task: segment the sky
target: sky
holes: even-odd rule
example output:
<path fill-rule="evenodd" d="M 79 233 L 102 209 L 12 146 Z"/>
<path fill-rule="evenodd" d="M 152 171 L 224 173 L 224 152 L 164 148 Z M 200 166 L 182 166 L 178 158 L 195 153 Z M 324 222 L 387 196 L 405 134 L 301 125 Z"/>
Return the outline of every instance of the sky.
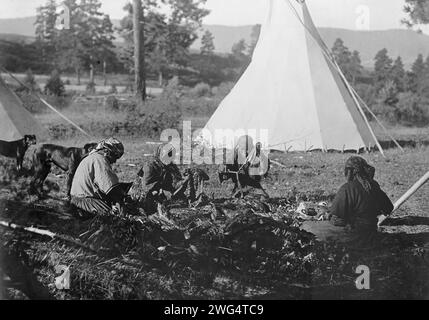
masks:
<path fill-rule="evenodd" d="M 370 30 L 380 30 L 398 28 L 405 28 L 400 22 L 405 16 L 403 9 L 405 0 L 306 0 L 316 25 L 320 27 L 331 27 L 351 29 L 357 29 L 356 21 L 361 21 L 359 18 L 365 17 L 364 24 L 359 24 Z M 206 7 L 211 10 L 211 14 L 204 19 L 204 24 L 237 25 L 249 25 L 264 22 L 269 0 L 207 0 Z M 45 3 L 47 0 L 0 0 L 0 19 L 5 18 L 9 18 L 33 16 L 37 7 Z M 118 19 L 122 18 L 124 14 L 123 7 L 127 0 L 102 0 L 102 10 L 113 18 Z"/>

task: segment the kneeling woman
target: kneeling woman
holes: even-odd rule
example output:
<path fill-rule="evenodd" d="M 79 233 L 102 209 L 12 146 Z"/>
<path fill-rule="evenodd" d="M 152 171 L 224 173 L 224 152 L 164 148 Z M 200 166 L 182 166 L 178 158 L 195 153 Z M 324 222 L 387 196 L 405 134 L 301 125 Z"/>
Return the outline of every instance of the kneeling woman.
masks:
<path fill-rule="evenodd" d="M 363 158 L 354 156 L 350 158 L 346 163 L 345 168 L 345 175 L 347 182 L 339 190 L 335 198 L 330 211 L 332 216 L 331 221 L 325 222 L 308 222 L 304 224 L 303 229 L 315 234 L 319 239 L 324 240 L 328 238 L 332 238 L 345 241 L 359 239 L 365 241 L 370 241 L 377 232 L 377 225 L 378 221 L 377 216 L 382 215 L 388 215 L 393 211 L 393 206 L 386 193 L 382 191 L 378 183 L 374 180 L 375 168 L 369 165 Z"/>
<path fill-rule="evenodd" d="M 167 198 L 167 194 L 172 196 L 177 189 L 183 179 L 179 169 L 173 161 L 176 155 L 176 149 L 170 144 L 160 145 L 155 152 L 152 161 L 146 162 L 138 174 L 138 177 L 133 186 L 130 192 L 131 198 L 136 201 L 139 202 L 147 214 L 152 214 L 156 213 L 159 207 Z"/>
<path fill-rule="evenodd" d="M 71 191 L 71 204 L 75 207 L 89 214 L 107 214 L 112 210 L 112 206 L 118 206 L 122 201 L 125 192 L 117 176 L 112 169 L 112 165 L 124 155 L 124 147 L 122 143 L 114 138 L 109 138 L 99 143 L 94 151 L 91 152 L 79 165 L 73 179 Z"/>

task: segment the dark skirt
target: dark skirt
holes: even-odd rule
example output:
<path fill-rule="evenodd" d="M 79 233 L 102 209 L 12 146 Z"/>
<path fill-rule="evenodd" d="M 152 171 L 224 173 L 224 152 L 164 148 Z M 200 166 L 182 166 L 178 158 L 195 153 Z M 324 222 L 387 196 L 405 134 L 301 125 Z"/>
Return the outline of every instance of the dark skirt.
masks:
<path fill-rule="evenodd" d="M 350 229 L 343 226 L 336 225 L 331 221 L 307 221 L 302 224 L 301 229 L 313 234 L 320 241 L 327 241 L 331 240 L 346 244 L 355 245 L 357 246 L 370 244 L 377 239 L 377 228 L 374 229 L 372 225 L 358 225 L 358 227 L 350 228 Z"/>

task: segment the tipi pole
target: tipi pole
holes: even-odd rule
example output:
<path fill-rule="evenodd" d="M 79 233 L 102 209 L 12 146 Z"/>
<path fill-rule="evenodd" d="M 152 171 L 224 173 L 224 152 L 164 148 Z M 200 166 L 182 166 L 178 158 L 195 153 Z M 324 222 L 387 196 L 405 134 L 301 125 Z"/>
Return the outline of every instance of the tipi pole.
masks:
<path fill-rule="evenodd" d="M 408 190 L 399 200 L 395 202 L 394 207 L 392 213 L 399 209 L 410 197 L 414 194 L 428 181 L 429 181 L 429 170 L 425 175 Z M 379 217 L 378 227 L 379 225 L 380 227 L 383 223 L 387 218 L 388 217 L 383 215 Z"/>
<path fill-rule="evenodd" d="M 347 80 L 345 76 L 335 60 L 331 61 L 335 66 L 338 72 L 350 93 L 356 104 L 361 114 L 364 119 L 367 126 L 376 143 L 379 150 L 383 157 L 386 157 L 382 148 L 373 130 L 369 123 L 369 122 L 360 104 L 355 94 L 353 89 Z"/>
<path fill-rule="evenodd" d="M 69 119 L 57 110 L 51 105 L 46 101 L 38 95 L 33 93 L 34 96 L 45 105 L 50 109 L 56 113 L 62 118 L 69 123 L 78 130 L 85 135 L 90 138 L 92 138 L 92 136 L 90 135 L 75 123 L 71 120 Z M 1 69 L 2 70 L 8 74 L 17 82 L 24 87 L 30 90 L 30 92 L 31 92 L 30 88 L 18 79 L 11 73 L 9 71 L 2 67 L 0 67 Z"/>
<path fill-rule="evenodd" d="M 352 88 L 353 91 L 361 102 L 365 107 L 366 109 L 374 118 L 381 127 L 383 130 L 389 137 L 397 146 L 402 152 L 406 152 L 405 151 L 396 139 L 389 133 L 387 129 L 378 118 L 374 113 L 369 107 L 363 99 L 359 96 L 354 88 Z"/>
<path fill-rule="evenodd" d="M 298 20 L 312 37 L 319 46 L 327 59 L 335 68 L 345 84 L 360 112 L 365 121 L 366 124 L 381 154 L 386 157 L 382 148 L 377 138 L 376 137 L 374 132 L 370 125 L 368 120 L 364 113 L 364 112 L 352 90 L 353 89 L 347 80 L 345 76 L 340 68 L 336 62 L 335 58 L 333 56 L 329 51 L 325 44 L 323 47 L 316 38 L 316 37 L 301 18 L 296 10 L 289 0 L 285 0 L 292 10 L 296 16 Z M 300 1 L 302 6 L 306 1 Z"/>
<path fill-rule="evenodd" d="M 399 200 L 395 202 L 393 212 L 399 209 L 411 196 L 415 193 L 428 181 L 429 181 L 429 171 L 415 183 Z"/>

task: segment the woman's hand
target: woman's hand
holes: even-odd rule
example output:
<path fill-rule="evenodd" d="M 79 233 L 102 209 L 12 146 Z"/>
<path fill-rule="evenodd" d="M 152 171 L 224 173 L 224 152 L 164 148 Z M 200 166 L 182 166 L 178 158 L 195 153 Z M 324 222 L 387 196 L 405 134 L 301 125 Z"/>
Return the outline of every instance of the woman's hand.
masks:
<path fill-rule="evenodd" d="M 387 218 L 387 216 L 385 215 L 381 215 L 379 216 L 378 217 L 378 221 L 377 226 L 378 228 L 381 227 Z"/>

